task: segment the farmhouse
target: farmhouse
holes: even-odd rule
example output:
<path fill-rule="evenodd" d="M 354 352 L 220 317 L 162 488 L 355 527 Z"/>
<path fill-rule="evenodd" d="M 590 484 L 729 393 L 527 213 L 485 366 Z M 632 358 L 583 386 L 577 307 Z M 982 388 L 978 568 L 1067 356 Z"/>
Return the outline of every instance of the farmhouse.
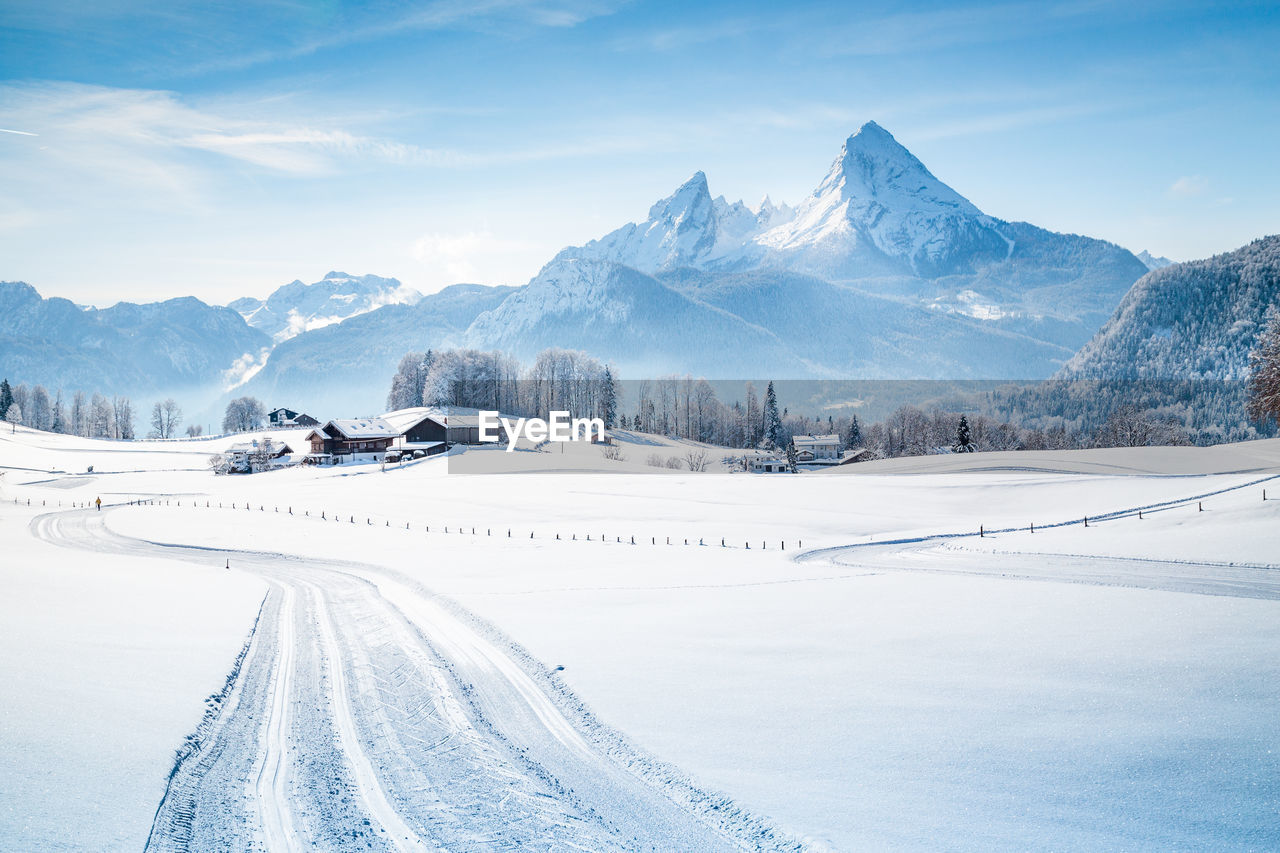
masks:
<path fill-rule="evenodd" d="M 751 457 L 748 462 L 749 470 L 753 473 L 786 473 L 789 469 L 789 462 L 785 459 L 758 457 Z"/>
<path fill-rule="evenodd" d="M 250 473 L 257 469 L 269 466 L 274 461 L 293 454 L 292 448 L 282 442 L 274 442 L 268 436 L 261 439 L 232 444 L 223 453 L 227 471 L 235 473 Z"/>
<path fill-rule="evenodd" d="M 393 461 L 411 456 L 434 455 L 456 444 L 479 444 L 479 419 L 477 414 L 458 414 L 447 410 L 425 407 L 417 407 L 389 412 L 379 417 L 331 420 L 307 436 L 312 448 L 307 460 L 317 463 L 350 461 L 366 454 L 371 461 Z"/>
<path fill-rule="evenodd" d="M 399 435 L 392 448 L 402 453 L 424 451 L 429 455 L 440 452 L 455 444 L 479 444 L 479 417 L 475 414 L 461 414 L 446 410 L 428 407 L 417 407 L 387 413 L 381 417 L 398 430 Z"/>
<path fill-rule="evenodd" d="M 269 426 L 276 427 L 319 426 L 318 420 L 304 413 L 300 413 L 287 408 L 280 407 L 267 414 Z"/>
<path fill-rule="evenodd" d="M 839 464 L 841 457 L 841 443 L 838 435 L 830 434 L 828 435 L 805 435 L 795 436 L 792 441 L 798 463 Z"/>
<path fill-rule="evenodd" d="M 361 419 L 339 419 L 331 420 L 321 427 L 312 431 L 308 436 L 312 451 L 308 458 L 312 461 L 339 461 L 347 457 L 354 458 L 362 454 L 372 454 L 377 461 L 399 437 L 401 432 L 382 418 L 365 418 Z"/>

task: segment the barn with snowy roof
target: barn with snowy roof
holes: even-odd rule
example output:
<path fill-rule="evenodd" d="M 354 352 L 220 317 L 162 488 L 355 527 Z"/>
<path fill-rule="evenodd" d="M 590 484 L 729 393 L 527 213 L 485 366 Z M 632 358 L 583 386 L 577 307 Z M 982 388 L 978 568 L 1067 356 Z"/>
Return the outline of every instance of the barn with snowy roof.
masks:
<path fill-rule="evenodd" d="M 312 461 L 340 460 L 344 457 L 355 457 L 362 454 L 374 454 L 381 457 L 401 434 L 395 427 L 382 418 L 359 418 L 355 419 L 333 419 L 308 434 Z"/>

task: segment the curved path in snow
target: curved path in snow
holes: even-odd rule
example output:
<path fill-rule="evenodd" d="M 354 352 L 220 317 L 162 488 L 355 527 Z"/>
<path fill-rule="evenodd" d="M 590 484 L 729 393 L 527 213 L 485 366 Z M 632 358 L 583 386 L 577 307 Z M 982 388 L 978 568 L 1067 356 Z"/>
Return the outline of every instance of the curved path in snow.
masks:
<path fill-rule="evenodd" d="M 936 533 L 902 539 L 837 546 L 804 552 L 793 558 L 798 562 L 822 562 L 861 569 L 973 575 L 1017 579 L 1127 587 L 1220 596 L 1280 600 L 1280 563 L 1256 563 L 1161 559 L 1033 551 L 1028 548 L 1034 540 L 1027 527 L 985 531 L 993 539 L 1001 534 L 1028 534 L 1019 538 L 1015 551 L 976 547 L 979 541 L 996 542 L 982 539 L 976 531 Z M 1089 523 L 1094 526 L 1123 519 L 1135 520 L 1140 510 L 1148 515 L 1193 504 L 1203 499 L 1275 482 L 1280 475 L 1270 475 L 1229 487 L 1154 504 L 1113 511 L 1090 517 Z M 1084 519 L 1078 518 L 1037 526 L 1037 530 L 1084 526 Z"/>
<path fill-rule="evenodd" d="M 723 798 L 698 790 L 670 768 L 647 759 L 583 711 L 576 714 L 567 692 L 547 689 L 531 658 L 450 602 L 442 601 L 410 579 L 373 565 L 299 559 L 287 555 L 170 545 L 121 536 L 107 527 L 112 509 L 48 513 L 31 521 L 33 536 L 71 548 L 187 561 L 257 573 L 270 585 L 258 623 L 223 702 L 210 711 L 175 770 L 156 814 L 148 850 L 472 850 L 701 851 L 799 848 L 797 843 Z"/>

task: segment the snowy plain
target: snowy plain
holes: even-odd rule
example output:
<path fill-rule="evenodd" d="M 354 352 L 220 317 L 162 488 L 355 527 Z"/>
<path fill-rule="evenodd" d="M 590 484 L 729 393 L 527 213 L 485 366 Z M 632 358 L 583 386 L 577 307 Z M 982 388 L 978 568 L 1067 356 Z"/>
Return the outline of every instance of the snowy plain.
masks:
<path fill-rule="evenodd" d="M 0 747 L 0 832 L 26 849 L 136 849 L 145 840 L 177 747 L 204 714 L 204 698 L 222 687 L 268 590 L 249 553 L 287 555 L 302 570 L 309 562 L 348 561 L 356 574 L 407 614 L 422 606 L 409 587 L 425 587 L 520 646 L 547 674 L 538 684 L 561 705 L 573 701 L 642 753 L 814 849 L 1260 849 L 1280 845 L 1280 728 L 1275 717 L 1280 685 L 1280 478 L 1280 441 L 1223 447 L 996 454 L 889 461 L 791 477 L 678 472 L 643 465 L 648 453 L 685 454 L 683 443 L 638 436 L 624 443 L 617 474 L 571 470 L 600 464 L 599 447 L 572 447 L 557 455 L 484 450 L 382 470 L 370 465 L 214 477 L 203 464 L 216 441 L 121 444 L 19 431 L 0 436 L 0 520 L 6 540 Z M 215 549 L 232 571 L 175 559 L 63 549 L 30 535 L 32 518 L 101 496 L 110 505 L 95 536 Z M 516 463 L 524 473 L 465 474 Z"/>

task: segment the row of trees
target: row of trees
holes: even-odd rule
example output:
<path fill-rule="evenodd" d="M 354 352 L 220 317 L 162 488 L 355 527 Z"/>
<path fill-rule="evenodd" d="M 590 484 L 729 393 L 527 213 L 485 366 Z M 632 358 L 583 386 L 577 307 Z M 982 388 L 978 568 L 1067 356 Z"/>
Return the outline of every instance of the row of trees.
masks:
<path fill-rule="evenodd" d="M 1118 389 L 1112 398 L 1096 383 L 1082 390 L 1077 382 L 1063 385 L 1070 393 L 1057 393 L 1060 402 L 1087 398 L 1108 403 L 1104 416 L 1093 421 L 1083 417 L 1001 417 L 983 412 L 903 405 L 879 422 L 865 423 L 855 414 L 812 416 L 781 409 L 773 381 L 761 393 L 753 383 L 745 383 L 742 397 L 726 404 L 708 380 L 687 375 L 622 382 L 610 367 L 582 352 L 553 349 L 543 351 L 528 368 L 504 353 L 461 349 L 408 353 L 401 361 L 386 401 L 390 410 L 423 405 L 494 409 L 516 415 L 545 417 L 552 409 L 567 409 L 577 416 L 601 416 L 607 426 L 678 437 L 733 448 L 784 449 L 797 434 L 837 434 L 847 449 L 864 448 L 873 457 L 888 458 L 946 451 L 1043 449 L 1190 444 L 1186 422 L 1172 409 L 1127 404 Z M 1048 392 L 1020 390 L 986 396 L 987 407 L 1013 415 L 1025 415 L 1031 402 Z"/>
<path fill-rule="evenodd" d="M 52 394 L 40 384 L 29 389 L 24 383 L 12 387 L 6 378 L 0 382 L 0 421 L 44 431 L 93 438 L 130 440 L 136 438 L 134 405 L 128 396 L 109 397 L 96 392 L 89 395 L 76 390 L 67 403 L 61 388 Z M 243 397 L 229 402 L 223 422 L 224 432 L 238 432 L 261 428 L 266 420 L 266 408 L 257 398 Z M 155 402 L 150 413 L 148 438 L 177 438 L 184 422 L 182 409 L 173 398 Z M 189 425 L 184 432 L 188 437 L 204 434 L 200 425 Z"/>
<path fill-rule="evenodd" d="M 97 438 L 120 439 L 135 439 L 135 411 L 131 399 L 123 396 L 108 397 L 98 392 L 87 395 L 82 391 L 75 391 L 68 403 L 61 388 L 51 394 L 42 384 L 29 388 L 24 383 L 12 387 L 6 379 L 0 382 L 0 419 L 11 424 L 19 424 L 43 431 Z"/>
<path fill-rule="evenodd" d="M 393 410 L 422 406 L 449 406 L 493 410 L 520 416 L 546 418 L 552 410 L 567 410 L 577 417 L 601 417 L 609 428 L 617 423 L 618 381 L 611 368 L 583 352 L 549 348 L 539 353 L 528 369 L 506 353 L 463 349 L 450 349 L 437 351 L 410 352 L 401 359 L 387 398 L 388 409 Z"/>

